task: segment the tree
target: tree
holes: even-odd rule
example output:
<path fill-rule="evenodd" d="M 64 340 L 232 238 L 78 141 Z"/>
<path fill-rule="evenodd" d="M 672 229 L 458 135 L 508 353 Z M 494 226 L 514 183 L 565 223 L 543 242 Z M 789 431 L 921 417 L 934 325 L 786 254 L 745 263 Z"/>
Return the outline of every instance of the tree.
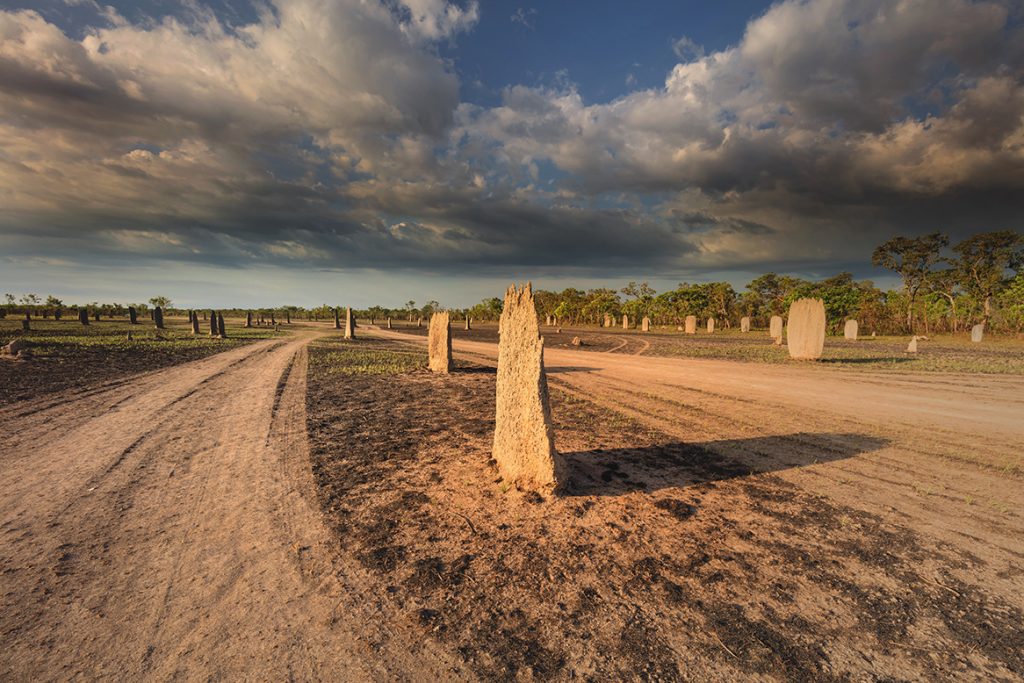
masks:
<path fill-rule="evenodd" d="M 163 296 L 157 296 L 148 300 L 150 304 L 155 307 L 159 307 L 166 310 L 171 307 L 172 303 L 171 299 L 167 297 Z"/>
<path fill-rule="evenodd" d="M 958 331 L 957 296 L 960 280 L 960 275 L 956 266 L 945 269 L 934 271 L 930 276 L 926 286 L 928 291 L 943 298 L 948 302 L 951 320 L 951 328 L 954 333 Z"/>
<path fill-rule="evenodd" d="M 908 300 L 906 324 L 908 331 L 913 332 L 913 312 L 918 294 L 927 283 L 932 274 L 932 267 L 941 260 L 941 252 L 949 243 L 948 237 L 938 232 L 914 238 L 896 236 L 874 250 L 872 257 L 873 265 L 887 268 L 900 274 Z"/>
<path fill-rule="evenodd" d="M 958 256 L 956 266 L 961 286 L 983 306 L 983 323 L 987 325 L 992 315 L 991 301 L 1008 283 L 1007 270 L 1018 269 L 1024 264 L 1024 235 L 1010 230 L 982 233 L 971 237 L 954 246 L 953 250 Z"/>
<path fill-rule="evenodd" d="M 1024 270 L 1017 273 L 1014 279 L 1010 281 L 1000 294 L 1001 306 L 1008 324 L 1012 325 L 1019 335 L 1024 325 Z"/>

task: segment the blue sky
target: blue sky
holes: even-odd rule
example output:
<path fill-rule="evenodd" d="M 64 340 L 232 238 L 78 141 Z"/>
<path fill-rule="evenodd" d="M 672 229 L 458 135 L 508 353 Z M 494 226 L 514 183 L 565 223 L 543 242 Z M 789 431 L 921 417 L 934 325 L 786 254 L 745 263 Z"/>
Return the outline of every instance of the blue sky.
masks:
<path fill-rule="evenodd" d="M 586 102 L 609 101 L 638 88 L 656 88 L 664 84 L 666 75 L 679 60 L 675 45 L 685 37 L 705 51 L 718 51 L 738 42 L 749 20 L 767 10 L 771 2 L 742 0 L 713 4 L 689 0 L 674 2 L 635 2 L 600 0 L 567 0 L 549 3 L 481 2 L 481 18 L 473 31 L 440 47 L 441 54 L 454 59 L 463 78 L 463 99 L 489 106 L 499 101 L 501 89 L 515 85 L 553 85 L 566 78 L 575 83 Z"/>
<path fill-rule="evenodd" d="M 146 299 L 158 289 L 183 305 L 399 304 L 411 298 L 464 307 L 527 278 L 547 288 L 609 286 L 645 279 L 661 290 L 682 281 L 729 280 L 739 287 L 766 270 L 820 278 L 845 270 L 887 285 L 892 279 L 870 267 L 871 250 L 890 236 L 943 230 L 955 241 L 983 230 L 1018 228 L 1024 200 L 1024 10 L 1018 0 L 780 0 L 776 2 L 561 2 L 540 4 L 435 0 L 263 0 L 100 2 L 93 0 L 2 1 L 0 12 L 0 290 L 58 295 L 67 300 Z"/>

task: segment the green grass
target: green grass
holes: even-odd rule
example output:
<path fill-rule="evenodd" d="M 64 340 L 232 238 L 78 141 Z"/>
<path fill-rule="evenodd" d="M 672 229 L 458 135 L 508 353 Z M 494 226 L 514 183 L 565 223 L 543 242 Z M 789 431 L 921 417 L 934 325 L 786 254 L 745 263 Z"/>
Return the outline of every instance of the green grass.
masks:
<path fill-rule="evenodd" d="M 186 319 L 167 319 L 164 330 L 157 330 L 151 321 L 145 320 L 134 326 L 123 320 L 90 321 L 90 325 L 84 327 L 76 319 L 59 321 L 39 319 L 32 319 L 30 332 L 22 332 L 21 319 L 0 319 L 0 347 L 18 337 L 30 342 L 33 355 L 37 358 L 50 358 L 74 354 L 76 350 L 126 352 L 174 353 L 178 351 L 205 348 L 223 350 L 256 340 L 287 336 L 287 332 L 274 332 L 272 328 L 243 328 L 241 321 L 226 321 L 227 339 L 210 338 L 208 332 L 208 323 L 204 327 L 201 320 L 201 334 L 194 337 Z M 132 340 L 127 338 L 130 331 Z"/>
<path fill-rule="evenodd" d="M 318 377 L 365 375 L 389 375 L 402 374 L 423 369 L 427 366 L 427 353 L 396 346 L 390 342 L 361 340 L 349 341 L 343 339 L 334 338 L 313 343 L 309 359 L 309 372 Z"/>

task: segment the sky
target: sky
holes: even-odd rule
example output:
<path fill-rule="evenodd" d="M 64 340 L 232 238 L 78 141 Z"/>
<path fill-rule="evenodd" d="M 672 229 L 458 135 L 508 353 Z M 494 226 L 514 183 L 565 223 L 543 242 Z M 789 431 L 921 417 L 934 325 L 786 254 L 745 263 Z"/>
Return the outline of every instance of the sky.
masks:
<path fill-rule="evenodd" d="M 871 250 L 891 236 L 943 231 L 956 240 L 985 230 L 1020 229 L 1024 210 L 1024 3 L 1019 0 L 807 0 L 704 2 L 397 0 L 139 0 L 106 4 L 87 0 L 0 1 L 0 292 L 54 294 L 66 301 L 140 301 L 161 293 L 182 306 L 401 305 L 410 300 L 462 307 L 501 293 L 509 282 L 531 280 L 540 288 L 619 286 L 645 279 L 661 292 L 680 283 L 727 279 L 739 288 L 767 270 L 820 279 L 845 270 L 887 286 L 893 278 L 870 267 Z"/>

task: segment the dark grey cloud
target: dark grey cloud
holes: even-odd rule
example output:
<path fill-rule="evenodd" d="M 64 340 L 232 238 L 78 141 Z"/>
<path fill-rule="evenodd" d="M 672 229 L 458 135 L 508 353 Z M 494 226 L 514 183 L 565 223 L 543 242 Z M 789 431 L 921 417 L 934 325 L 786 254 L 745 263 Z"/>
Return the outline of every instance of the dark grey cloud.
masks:
<path fill-rule="evenodd" d="M 509 87 L 500 106 L 483 108 L 458 102 L 458 77 L 433 46 L 471 28 L 480 15 L 476 2 L 280 0 L 256 11 L 257 21 L 228 28 L 198 4 L 186 16 L 133 23 L 108 11 L 106 23 L 74 39 L 31 10 L 0 12 L 0 243 L 7 256 L 73 258 L 109 263 L 124 259 L 245 265 L 267 263 L 317 268 L 390 266 L 457 273 L 518 266 L 578 272 L 666 272 L 849 263 L 853 253 L 865 263 L 873 245 L 891 234 L 944 229 L 955 234 L 1018 226 L 1024 207 L 1024 44 L 1020 6 L 1013 2 L 953 0 L 788 0 L 752 21 L 737 46 L 707 54 L 684 41 L 675 45 L 685 57 L 660 88 L 638 91 L 609 103 L 587 103 L 571 88 Z"/>

